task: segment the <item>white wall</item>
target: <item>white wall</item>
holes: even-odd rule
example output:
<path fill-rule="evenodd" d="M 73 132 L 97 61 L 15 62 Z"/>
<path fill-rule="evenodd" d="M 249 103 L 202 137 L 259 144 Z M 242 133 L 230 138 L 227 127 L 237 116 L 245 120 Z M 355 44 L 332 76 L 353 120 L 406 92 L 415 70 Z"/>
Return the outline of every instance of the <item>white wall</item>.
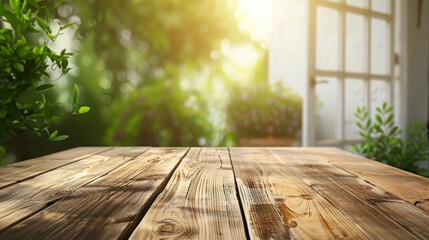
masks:
<path fill-rule="evenodd" d="M 308 0 L 273 0 L 273 7 L 272 31 L 270 37 L 269 69 L 269 79 L 270 83 L 282 82 L 287 87 L 291 88 L 301 96 L 306 95 L 307 71 L 307 45 L 308 5 L 307 7 Z"/>
<path fill-rule="evenodd" d="M 403 65 L 401 68 L 405 70 L 405 75 L 402 83 L 403 89 L 401 94 L 405 102 L 403 111 L 402 111 L 405 116 L 403 120 L 406 124 L 416 120 L 427 122 L 429 114 L 429 29 L 429 1 L 423 0 L 422 4 L 420 26 L 417 25 L 418 11 L 418 4 L 419 0 L 409 0 L 405 1 L 401 1 L 406 3 L 402 12 L 405 16 L 400 20 L 407 23 L 402 26 L 406 29 L 401 33 L 407 36 L 400 36 L 407 39 L 404 47 L 406 47 L 406 55 L 402 55 L 403 61 L 399 63 Z"/>

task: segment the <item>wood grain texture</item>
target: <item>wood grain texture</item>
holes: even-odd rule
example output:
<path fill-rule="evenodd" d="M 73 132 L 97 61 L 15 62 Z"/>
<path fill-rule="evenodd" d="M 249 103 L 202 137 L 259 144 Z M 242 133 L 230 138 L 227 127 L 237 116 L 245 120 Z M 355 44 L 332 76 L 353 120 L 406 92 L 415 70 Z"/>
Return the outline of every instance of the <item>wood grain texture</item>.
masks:
<path fill-rule="evenodd" d="M 100 147 L 80 147 L 56 153 L 33 159 L 19 162 L 8 165 L 0 168 L 0 189 L 4 188 L 23 181 L 27 180 L 44 173 L 60 167 L 80 160 L 87 157 L 95 154 L 101 152 L 108 150 L 110 148 Z"/>
<path fill-rule="evenodd" d="M 364 231 L 344 215 L 342 211 L 321 195 L 302 179 L 298 176 L 285 164 L 277 159 L 267 150 L 259 148 L 231 148 L 231 157 L 244 210 L 251 239 L 334 239 L 339 238 L 368 239 Z"/>
<path fill-rule="evenodd" d="M 147 148 L 116 148 L 93 155 L 87 157 L 73 163 L 51 171 L 28 180 L 0 190 L 0 233 L 12 225 L 30 216 L 43 209 L 48 205 L 60 199 L 69 198 L 71 194 L 79 188 L 99 178 L 147 150 Z M 79 149 L 75 149 L 80 153 Z"/>
<path fill-rule="evenodd" d="M 227 148 L 216 149 L 212 148 L 192 148 L 180 165 L 172 177 L 165 189 L 159 196 L 131 236 L 132 239 L 246 239 L 245 232 L 234 182 L 234 178 Z"/>
<path fill-rule="evenodd" d="M 411 204 L 396 197 L 370 184 L 364 180 L 343 170 L 317 158 L 317 156 L 297 149 L 289 148 L 291 149 L 270 149 L 274 156 L 283 162 L 302 179 L 306 182 L 321 195 L 341 210 L 348 219 L 364 230 L 366 235 L 371 239 L 379 238 L 388 239 L 427 239 L 429 236 L 428 221 L 429 223 L 429 215 L 425 212 Z"/>
<path fill-rule="evenodd" d="M 357 155 L 333 148 L 303 148 L 303 151 L 314 155 L 318 158 L 334 165 L 356 175 L 374 185 L 424 210 L 429 213 L 429 179 L 389 166 L 388 165 L 364 158 Z"/>
<path fill-rule="evenodd" d="M 114 239 L 123 237 L 134 228 L 144 209 L 148 207 L 156 196 L 164 187 L 170 175 L 187 151 L 187 148 L 169 149 L 152 149 L 139 156 L 134 158 L 107 174 L 68 193 L 66 197 L 63 197 L 43 210 L 14 226 L 1 234 L 3 238 L 20 239 L 27 239 L 33 236 L 46 239 Z M 127 152 L 122 158 L 127 158 Z"/>
<path fill-rule="evenodd" d="M 429 239 L 429 215 L 427 211 L 429 180 L 337 149 L 327 148 L 152 148 L 135 147 L 78 148 L 0 169 L 0 208 L 0 239 L 214 239 L 419 239 Z M 25 177 L 25 173 L 32 177 Z"/>

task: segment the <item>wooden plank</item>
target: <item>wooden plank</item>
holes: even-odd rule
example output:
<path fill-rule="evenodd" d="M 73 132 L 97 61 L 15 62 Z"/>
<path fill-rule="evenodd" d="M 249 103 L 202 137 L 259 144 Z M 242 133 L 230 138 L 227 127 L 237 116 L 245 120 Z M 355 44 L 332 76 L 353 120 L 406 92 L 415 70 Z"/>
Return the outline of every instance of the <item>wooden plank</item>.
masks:
<path fill-rule="evenodd" d="M 388 165 L 364 158 L 354 154 L 345 152 L 334 148 L 303 148 L 302 150 L 308 153 L 316 155 L 318 158 L 330 163 L 347 171 L 356 175 L 374 185 L 392 194 L 413 204 L 429 213 L 429 179 L 421 176 L 416 175 Z"/>
<path fill-rule="evenodd" d="M 285 164 L 277 159 L 269 151 L 259 148 L 230 148 L 232 162 L 250 235 L 251 239 L 330 239 L 339 238 L 368 239 L 363 230 L 344 215 L 342 211 L 321 195 L 302 179 Z"/>
<path fill-rule="evenodd" d="M 142 216 L 169 179 L 170 175 L 187 151 L 186 148 L 169 149 L 163 148 L 153 148 L 102 177 L 75 190 L 36 214 L 14 226 L 1 234 L 2 237 L 14 239 L 26 239 L 34 236 L 44 239 L 109 239 L 126 238 L 140 221 Z M 59 195 L 63 192 L 58 189 Z"/>
<path fill-rule="evenodd" d="M 0 168 L 0 189 L 1 189 L 26 180 L 68 164 L 75 162 L 79 160 L 95 154 L 100 153 L 109 149 L 105 147 L 80 147 L 64 151 L 29 160 L 27 160 L 11 164 Z"/>
<path fill-rule="evenodd" d="M 321 195 L 327 199 L 341 210 L 345 216 L 362 228 L 371 239 L 377 238 L 396 239 L 427 239 L 429 236 L 429 231 L 427 224 L 429 221 L 429 214 L 411 204 L 396 197 L 372 185 L 360 178 L 330 164 L 317 158 L 314 154 L 310 154 L 300 150 L 292 149 L 272 149 L 270 150 L 276 158 L 284 162 L 287 166 Z"/>
<path fill-rule="evenodd" d="M 132 239 L 246 239 L 245 231 L 234 182 L 234 176 L 229 157 L 228 149 L 224 148 L 219 149 L 209 148 L 192 148 L 175 172 L 164 191 L 159 196 L 131 236 Z"/>
<path fill-rule="evenodd" d="M 127 162 L 143 152 L 147 151 L 148 148 L 116 148 L 101 153 L 89 156 L 81 160 L 51 171 L 28 180 L 0 190 L 0 209 L 3 209 L 0 213 L 0 232 L 45 208 L 49 204 L 63 198 L 67 198 L 78 188 L 91 182 L 121 165 Z M 37 165 L 37 161 L 32 163 Z"/>

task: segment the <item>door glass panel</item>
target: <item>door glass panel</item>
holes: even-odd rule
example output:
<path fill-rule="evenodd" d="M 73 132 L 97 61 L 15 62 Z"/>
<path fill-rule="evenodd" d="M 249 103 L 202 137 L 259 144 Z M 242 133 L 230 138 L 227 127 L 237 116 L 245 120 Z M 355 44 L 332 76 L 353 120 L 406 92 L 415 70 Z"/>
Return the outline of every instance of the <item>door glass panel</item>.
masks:
<path fill-rule="evenodd" d="M 356 72 L 361 73 L 365 71 L 365 58 L 367 50 L 366 51 L 367 47 L 365 35 L 365 20 L 364 16 L 352 13 L 347 13 L 346 16 L 346 62 L 345 66 L 347 72 Z"/>
<path fill-rule="evenodd" d="M 371 9 L 374 11 L 382 13 L 390 13 L 391 5 L 391 0 L 372 0 L 371 3 Z"/>
<path fill-rule="evenodd" d="M 383 102 L 387 102 L 388 98 L 388 85 L 386 81 L 382 80 L 372 80 L 370 84 L 371 93 L 370 94 L 370 101 L 371 99 L 370 106 L 371 104 L 370 110 L 370 114 L 373 118 L 374 117 L 376 112 L 376 107 L 381 107 Z"/>
<path fill-rule="evenodd" d="M 385 75 L 389 73 L 390 61 L 389 62 L 390 57 L 389 48 L 390 50 L 389 33 L 389 24 L 384 20 L 373 18 L 371 20 L 372 29 L 371 30 L 371 73 L 376 74 L 381 74 Z"/>
<path fill-rule="evenodd" d="M 366 8 L 368 6 L 367 1 L 368 0 L 347 0 L 347 4 L 352 6 L 362 8 Z"/>
<path fill-rule="evenodd" d="M 364 81 L 361 79 L 346 79 L 345 82 L 345 120 L 344 118 L 345 124 L 345 138 L 348 140 L 355 139 L 359 138 L 357 132 L 358 129 L 355 125 L 355 118 L 354 113 L 357 107 L 362 107 L 365 103 L 364 98 L 365 100 L 364 87 Z"/>
<path fill-rule="evenodd" d="M 316 126 L 316 140 L 336 139 L 337 137 L 338 121 L 339 117 L 338 106 L 338 80 L 335 78 L 321 77 L 317 77 L 315 82 L 320 82 L 315 85 L 316 103 L 316 120 L 315 118 Z"/>
<path fill-rule="evenodd" d="M 340 15 L 338 10 L 328 8 L 324 7 L 317 7 L 316 26 L 316 69 L 323 70 L 339 70 L 338 65 L 339 67 L 340 31 L 340 27 L 339 23 Z"/>

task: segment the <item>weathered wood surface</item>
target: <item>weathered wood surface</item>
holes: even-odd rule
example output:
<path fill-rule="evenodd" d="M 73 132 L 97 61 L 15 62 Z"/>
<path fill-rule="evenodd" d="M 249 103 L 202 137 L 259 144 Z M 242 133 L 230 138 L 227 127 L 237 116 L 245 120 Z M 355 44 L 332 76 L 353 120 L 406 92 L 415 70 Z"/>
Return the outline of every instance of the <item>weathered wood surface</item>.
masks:
<path fill-rule="evenodd" d="M 3 232 L 2 236 L 13 239 L 24 239 L 28 236 L 35 235 L 47 239 L 60 239 L 85 238 L 113 239 L 118 238 L 129 231 L 127 228 L 132 226 L 140 217 L 140 213 L 147 201 L 153 197 L 154 192 L 162 190 L 163 184 L 168 178 L 174 168 L 185 154 L 188 149 L 152 149 L 139 156 L 133 153 L 127 157 L 127 152 L 121 153 L 118 157 L 114 156 L 113 161 L 124 159 L 130 160 L 121 166 L 78 188 L 73 190 L 46 208 Z M 106 167 L 111 164 L 105 164 Z"/>
<path fill-rule="evenodd" d="M 413 204 L 429 213 L 429 188 L 428 179 L 381 163 L 366 159 L 362 157 L 333 148 L 305 148 L 304 151 L 314 155 L 316 157 L 345 170 L 361 178 L 374 185 L 383 189 L 392 194 Z"/>
<path fill-rule="evenodd" d="M 200 148 L 193 148 L 183 160 L 167 186 L 151 207 L 131 237 L 131 239 L 240 239 L 245 239 L 245 232 L 235 188 L 234 177 L 228 153 L 228 149 Z"/>
<path fill-rule="evenodd" d="M 235 239 L 425 239 L 429 239 L 429 216 L 427 204 L 429 200 L 429 180 L 337 149 L 325 148 L 198 148 L 95 147 L 91 148 L 77 148 L 0 168 L 0 239 Z"/>
<path fill-rule="evenodd" d="M 0 204 L 0 233 L 10 227 L 15 223 L 27 218 L 46 208 L 49 205 L 63 198 L 69 198 L 72 193 L 78 188 L 87 184 L 115 169 L 131 159 L 131 157 L 142 153 L 148 149 L 139 149 L 136 151 L 130 148 L 115 148 L 82 159 L 76 162 L 72 165 L 66 165 L 61 168 L 58 168 L 46 173 L 0 190 L 0 195 L 2 198 Z"/>
<path fill-rule="evenodd" d="M 34 177 L 60 167 L 80 160 L 91 155 L 108 150 L 110 148 L 96 147 L 83 147 L 81 148 L 76 148 L 52 154 L 42 157 L 24 161 L 13 164 L 0 168 L 0 189 Z"/>
<path fill-rule="evenodd" d="M 388 193 L 383 190 L 372 185 L 360 178 L 350 173 L 319 159 L 312 154 L 307 153 L 298 149 L 291 148 L 287 149 L 271 150 L 274 156 L 280 160 L 300 178 L 302 179 L 321 196 L 329 201 L 343 213 L 350 222 L 363 229 L 366 236 L 370 239 L 384 238 L 389 239 L 409 239 L 418 238 L 423 239 L 429 236 L 429 214 L 417 208 L 411 204 Z"/>

